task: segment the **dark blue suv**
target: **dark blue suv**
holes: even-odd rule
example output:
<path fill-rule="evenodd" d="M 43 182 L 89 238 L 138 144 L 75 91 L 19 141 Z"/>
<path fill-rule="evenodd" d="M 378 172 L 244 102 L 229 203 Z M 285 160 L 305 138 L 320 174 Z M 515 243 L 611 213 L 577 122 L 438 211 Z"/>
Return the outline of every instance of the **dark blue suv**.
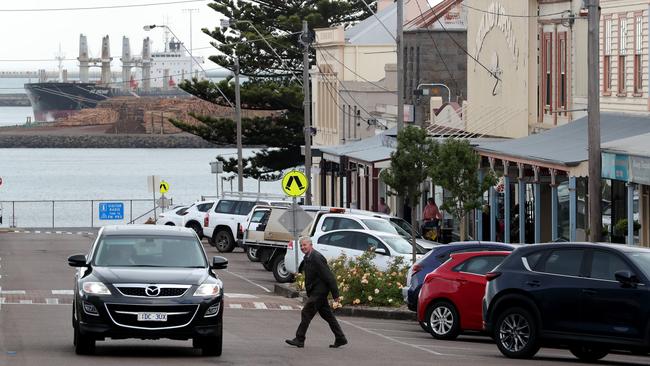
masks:
<path fill-rule="evenodd" d="M 578 243 L 525 245 L 517 249 L 491 272 L 486 275 L 488 280 L 483 306 L 483 316 L 486 330 L 492 335 L 500 351 L 506 356 L 512 358 L 532 358 L 541 346 L 547 346 L 568 348 L 576 357 L 584 361 L 593 362 L 606 356 L 611 349 L 643 353 L 650 352 L 650 249 L 623 245 Z"/>
<path fill-rule="evenodd" d="M 402 295 L 410 310 L 417 311 L 418 295 L 427 274 L 433 271 L 450 258 L 450 255 L 455 253 L 481 251 L 512 251 L 516 245 L 493 242 L 470 241 L 445 244 L 436 246 L 428 252 L 420 259 L 414 263 L 407 273 L 406 286 L 402 290 Z"/>

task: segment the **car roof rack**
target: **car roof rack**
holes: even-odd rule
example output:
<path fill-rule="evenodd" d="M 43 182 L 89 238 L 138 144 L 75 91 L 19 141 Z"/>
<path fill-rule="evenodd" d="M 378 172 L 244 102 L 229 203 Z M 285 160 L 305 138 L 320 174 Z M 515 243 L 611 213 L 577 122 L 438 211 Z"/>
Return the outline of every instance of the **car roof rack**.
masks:
<path fill-rule="evenodd" d="M 202 200 L 209 199 L 229 198 L 234 199 L 242 199 L 246 198 L 251 199 L 264 199 L 280 201 L 290 201 L 289 197 L 285 195 L 281 194 L 265 193 L 261 192 L 229 192 L 227 191 L 218 196 L 201 196 Z"/>

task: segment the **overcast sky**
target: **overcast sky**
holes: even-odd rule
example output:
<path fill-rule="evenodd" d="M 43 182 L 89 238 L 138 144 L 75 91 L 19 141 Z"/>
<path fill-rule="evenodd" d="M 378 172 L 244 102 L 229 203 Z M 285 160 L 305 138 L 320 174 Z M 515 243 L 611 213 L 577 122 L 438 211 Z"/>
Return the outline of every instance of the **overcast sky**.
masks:
<path fill-rule="evenodd" d="M 132 55 L 141 55 L 142 41 L 147 35 L 151 38 L 153 51 L 164 49 L 164 29 L 157 29 L 147 32 L 143 30 L 143 25 L 166 23 L 181 40 L 190 48 L 190 37 L 189 14 L 182 9 L 200 9 L 192 14 L 192 31 L 194 54 L 206 57 L 215 54 L 214 50 L 197 48 L 209 47 L 211 38 L 201 32 L 201 28 L 213 28 L 219 25 L 219 14 L 207 6 L 210 0 L 175 4 L 140 7 L 92 10 L 21 12 L 6 10 L 86 7 L 127 5 L 171 2 L 176 0 L 33 0 L 8 1 L 0 1 L 0 34 L 2 34 L 0 49 L 0 71 L 9 70 L 36 70 L 40 68 L 55 70 L 58 63 L 54 61 L 31 61 L 11 62 L 6 60 L 54 60 L 60 44 L 62 52 L 67 59 L 77 59 L 79 50 L 79 35 L 83 32 L 87 37 L 91 57 L 98 57 L 101 53 L 101 38 L 109 34 L 111 43 L 111 54 L 115 57 L 112 64 L 115 69 L 120 66 L 119 58 L 121 54 L 122 36 L 130 37 Z M 73 60 L 64 62 L 64 68 L 76 71 L 78 61 Z M 217 66 L 207 61 L 205 68 L 214 68 Z"/>

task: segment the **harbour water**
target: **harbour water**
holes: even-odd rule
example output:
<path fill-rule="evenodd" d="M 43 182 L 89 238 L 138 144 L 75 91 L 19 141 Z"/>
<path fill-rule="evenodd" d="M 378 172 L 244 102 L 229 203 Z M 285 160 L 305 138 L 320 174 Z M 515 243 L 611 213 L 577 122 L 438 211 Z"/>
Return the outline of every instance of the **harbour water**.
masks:
<path fill-rule="evenodd" d="M 148 190 L 147 177 L 156 174 L 169 183 L 170 190 L 167 196 L 173 199 L 174 204 L 195 202 L 203 195 L 216 195 L 216 175 L 211 173 L 209 164 L 218 154 L 226 158 L 236 157 L 236 149 L 0 149 L 0 175 L 2 182 L 0 189 L 0 200 L 3 210 L 3 222 L 0 226 L 6 227 L 13 223 L 20 227 L 52 227 L 52 202 L 17 203 L 12 206 L 11 201 L 38 200 L 46 201 L 59 200 L 89 200 L 85 202 L 56 203 L 54 209 L 55 227 L 85 227 L 90 226 L 126 222 L 131 216 L 136 217 L 152 209 L 153 194 Z M 121 201 L 125 207 L 125 220 L 101 222 L 98 216 L 98 201 L 91 206 L 90 200 Z M 280 182 L 261 182 L 260 191 L 269 193 L 282 193 Z M 258 182 L 253 179 L 244 179 L 244 191 L 258 192 Z M 130 212 L 130 199 L 142 199 L 147 201 L 133 203 L 133 212 Z M 244 157 L 252 155 L 255 150 L 244 149 Z M 231 182 L 224 182 L 225 191 L 230 191 Z M 238 185 L 235 178 L 232 182 L 235 191 Z M 160 195 L 156 190 L 156 198 Z"/>
<path fill-rule="evenodd" d="M 0 107 L 0 127 L 5 126 L 10 126 L 21 125 L 26 122 L 27 117 L 30 117 L 33 122 L 34 118 L 32 107 Z"/>

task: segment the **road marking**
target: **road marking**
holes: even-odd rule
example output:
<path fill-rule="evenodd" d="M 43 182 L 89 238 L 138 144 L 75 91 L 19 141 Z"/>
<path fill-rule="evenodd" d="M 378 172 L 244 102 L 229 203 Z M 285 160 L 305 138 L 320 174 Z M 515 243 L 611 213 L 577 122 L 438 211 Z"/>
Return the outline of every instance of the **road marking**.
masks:
<path fill-rule="evenodd" d="M 74 295 L 74 291 L 72 290 L 53 290 L 50 292 L 54 295 Z"/>
<path fill-rule="evenodd" d="M 375 335 L 398 344 L 414 348 L 434 355 L 443 356 L 453 356 L 446 354 L 441 353 L 419 346 L 410 344 L 385 335 L 368 329 L 345 320 L 339 320 L 339 322 L 346 324 L 363 331 L 367 333 Z"/>
<path fill-rule="evenodd" d="M 293 310 L 293 307 L 286 305 L 280 305 L 280 309 L 283 310 Z"/>
<path fill-rule="evenodd" d="M 260 288 L 269 293 L 273 292 L 269 289 L 246 278 L 240 275 L 230 271 L 226 270 L 225 272 L 226 272 L 235 276 L 243 280 Z"/>
<path fill-rule="evenodd" d="M 61 234 L 63 232 L 59 231 L 54 232 L 57 234 Z"/>
<path fill-rule="evenodd" d="M 40 234 L 42 232 L 38 231 L 33 232 L 36 234 Z"/>
<path fill-rule="evenodd" d="M 228 304 L 229 308 L 234 309 L 243 309 L 243 306 L 240 304 Z"/>
<path fill-rule="evenodd" d="M 51 232 L 50 231 L 46 231 L 45 234 L 51 234 Z"/>
<path fill-rule="evenodd" d="M 26 294 L 26 291 L 24 290 L 2 290 L 4 291 L 0 291 L 0 294 L 7 295 L 22 295 Z"/>
<path fill-rule="evenodd" d="M 22 304 L 33 304 L 33 301 L 31 300 L 19 300 L 19 303 Z"/>
<path fill-rule="evenodd" d="M 257 296 L 249 294 L 235 293 L 225 293 L 225 297 L 227 298 L 231 298 L 252 299 L 258 298 Z"/>
<path fill-rule="evenodd" d="M 46 299 L 46 304 L 49 304 L 58 305 L 59 301 L 58 303 L 59 299 L 57 298 L 46 298 L 45 301 Z"/>
<path fill-rule="evenodd" d="M 264 303 L 260 302 L 255 302 L 253 303 L 256 309 L 268 309 L 268 308 Z"/>

